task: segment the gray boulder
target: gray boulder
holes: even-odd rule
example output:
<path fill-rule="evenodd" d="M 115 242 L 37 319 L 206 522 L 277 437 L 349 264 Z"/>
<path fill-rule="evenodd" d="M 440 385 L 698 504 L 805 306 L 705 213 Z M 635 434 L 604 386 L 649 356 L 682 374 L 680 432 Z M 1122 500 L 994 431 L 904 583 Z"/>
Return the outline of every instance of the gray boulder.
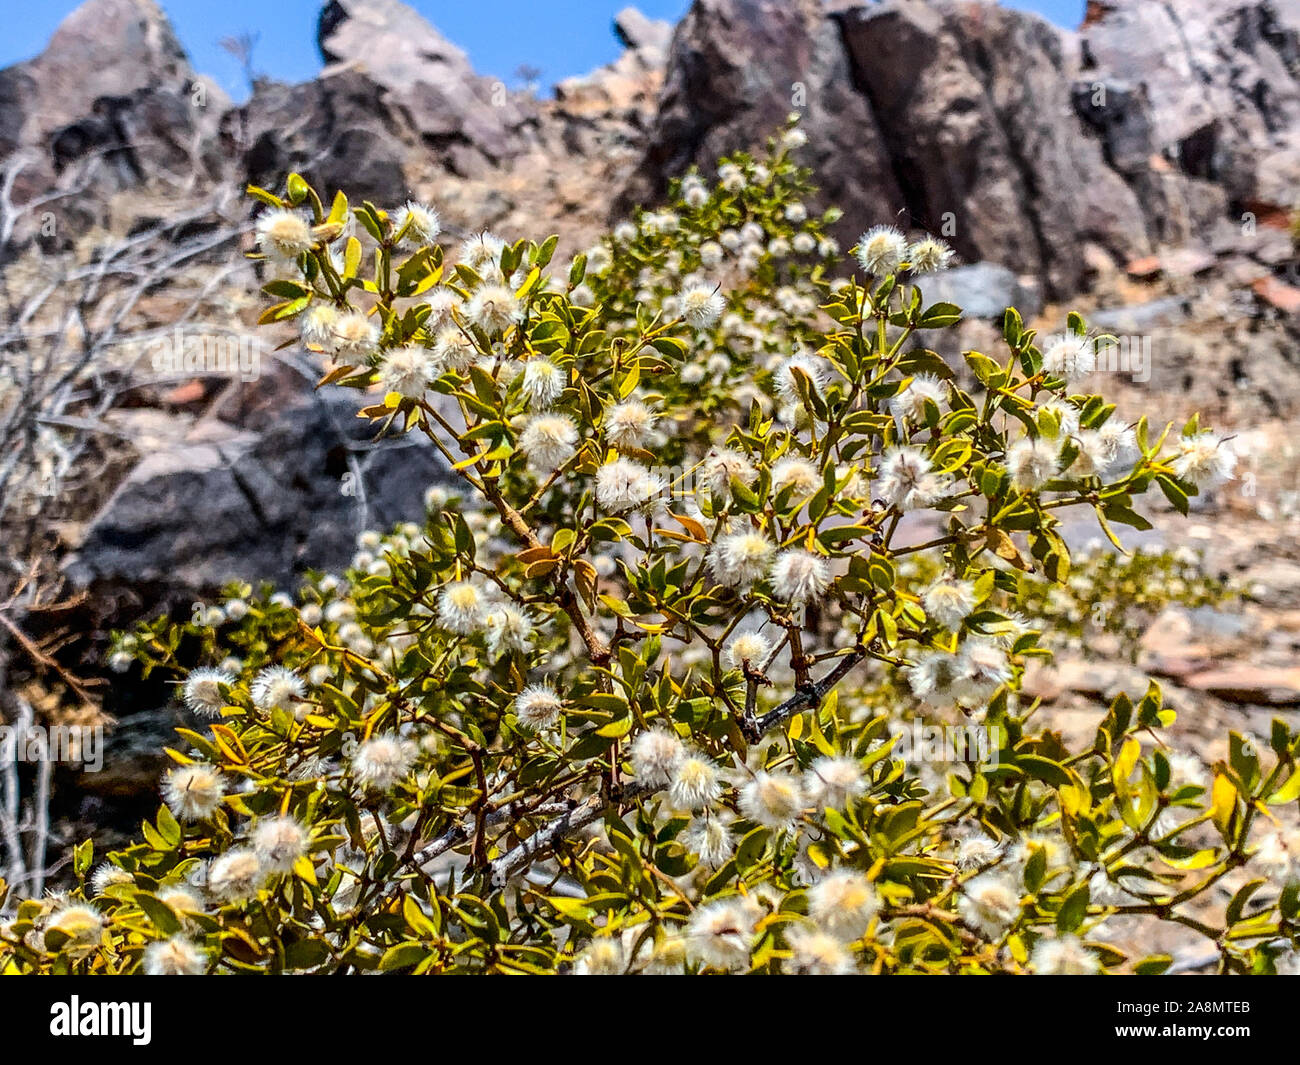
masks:
<path fill-rule="evenodd" d="M 335 391 L 292 403 L 275 414 L 258 432 L 209 421 L 173 446 L 153 450 L 136 466 L 90 523 L 67 572 L 80 586 L 98 582 L 165 586 L 170 596 L 211 589 L 228 580 L 271 580 L 283 588 L 305 569 L 341 567 L 353 555 L 356 533 L 424 516 L 423 492 L 431 485 L 448 479 L 448 470 L 432 446 L 421 446 L 413 435 L 373 446 L 370 424 L 356 417 L 356 396 Z M 350 476 L 349 452 L 354 453 L 362 473 L 360 486 Z"/>
<path fill-rule="evenodd" d="M 1001 321 L 1006 308 L 1015 307 L 1026 319 L 1035 315 L 1042 309 L 1041 297 L 1035 285 L 1023 280 L 1005 266 L 993 263 L 976 263 L 951 269 L 935 275 L 921 278 L 919 284 L 927 305 L 939 302 L 953 303 L 961 308 L 965 319 L 981 318 Z"/>
<path fill-rule="evenodd" d="M 484 163 L 495 164 L 517 153 L 523 142 L 519 133 L 526 117 L 502 83 L 476 75 L 465 53 L 451 43 L 413 9 L 397 0 L 329 0 L 321 11 L 317 40 L 328 70 L 345 67 L 363 73 L 408 111 L 424 144 L 447 152 L 457 172 L 468 173 Z"/>
<path fill-rule="evenodd" d="M 268 189 L 281 187 L 288 172 L 298 171 L 327 197 L 342 188 L 352 201 L 372 200 L 384 208 L 398 205 L 408 196 L 407 163 L 420 149 L 410 114 L 390 93 L 359 70 L 338 67 L 311 81 L 295 84 L 261 82 L 246 104 L 227 113 L 221 121 L 221 140 L 229 155 L 239 160 L 246 180 Z"/>
<path fill-rule="evenodd" d="M 90 114 L 99 97 L 127 97 L 143 89 L 185 94 L 195 76 L 165 14 L 154 0 L 87 0 L 61 23 L 42 54 L 20 66 L 35 96 L 26 115 L 28 141 Z"/>
<path fill-rule="evenodd" d="M 643 158 L 614 207 L 619 214 L 662 195 L 670 180 L 694 164 L 711 167 L 721 155 L 756 147 L 794 111 L 802 109 L 809 142 L 800 158 L 815 169 L 825 201 L 842 204 L 848 213 L 840 237 L 850 242 L 871 221 L 887 221 L 902 196 L 868 101 L 857 90 L 837 30 L 816 0 L 697 0 L 673 35 L 664 85 Z"/>

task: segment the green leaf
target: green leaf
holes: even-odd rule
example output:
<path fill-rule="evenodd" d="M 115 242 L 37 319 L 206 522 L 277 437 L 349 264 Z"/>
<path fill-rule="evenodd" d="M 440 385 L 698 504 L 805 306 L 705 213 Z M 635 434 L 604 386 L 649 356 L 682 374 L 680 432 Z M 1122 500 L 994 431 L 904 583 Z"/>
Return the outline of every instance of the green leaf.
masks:
<path fill-rule="evenodd" d="M 1103 512 L 1108 519 L 1145 531 L 1153 528 L 1152 524 L 1144 517 L 1118 501 L 1110 501 L 1104 505 Z"/>
<path fill-rule="evenodd" d="M 1046 872 L 1047 860 L 1047 847 L 1036 847 L 1024 868 L 1024 883 L 1027 890 L 1032 893 L 1037 893 L 1042 884 Z"/>
<path fill-rule="evenodd" d="M 296 300 L 309 295 L 309 290 L 301 284 L 285 279 L 275 279 L 262 286 L 262 291 L 269 295 L 282 299 Z"/>
<path fill-rule="evenodd" d="M 140 908 L 163 935 L 170 936 L 177 934 L 181 929 L 181 924 L 177 916 L 166 904 L 147 892 L 136 892 L 135 901 Z"/>
<path fill-rule="evenodd" d="M 1078 885 L 1065 897 L 1057 914 L 1056 921 L 1056 927 L 1060 933 L 1073 933 L 1080 925 L 1085 915 L 1090 899 L 1090 891 L 1088 882 L 1084 881 Z"/>
<path fill-rule="evenodd" d="M 933 305 L 925 311 L 918 322 L 917 327 L 923 329 L 944 328 L 954 325 L 962 319 L 962 311 L 956 304 L 941 302 Z"/>
<path fill-rule="evenodd" d="M 407 895 L 403 901 L 403 916 L 412 933 L 422 937 L 431 937 L 438 934 L 438 925 L 427 915 L 413 896 Z"/>
<path fill-rule="evenodd" d="M 160 805 L 156 819 L 159 832 L 172 848 L 178 846 L 183 838 L 183 831 L 166 805 Z"/>
<path fill-rule="evenodd" d="M 1253 895 L 1267 882 L 1263 879 L 1252 879 L 1236 891 L 1225 910 L 1225 919 L 1227 926 L 1231 927 L 1239 922 L 1243 915 L 1245 907 Z"/>
<path fill-rule="evenodd" d="M 379 970 L 384 973 L 416 965 L 430 955 L 429 949 L 420 943 L 409 942 L 399 944 L 387 950 L 379 962 Z"/>
<path fill-rule="evenodd" d="M 1043 780 L 1057 787 L 1066 787 L 1074 783 L 1068 770 L 1056 762 L 1044 757 L 1032 754 L 1018 754 L 1013 764 L 1029 776 Z"/>
<path fill-rule="evenodd" d="M 360 241 L 353 236 L 348 238 L 345 245 L 343 279 L 349 280 L 357 276 L 362 256 L 362 247 Z"/>
<path fill-rule="evenodd" d="M 575 258 L 571 266 L 569 274 L 569 283 L 570 287 L 575 287 L 581 284 L 585 276 L 587 263 L 587 256 L 584 254 L 579 254 Z"/>
<path fill-rule="evenodd" d="M 1185 516 L 1189 513 L 1189 498 L 1187 494 L 1172 477 L 1162 474 L 1157 474 L 1155 478 L 1156 483 L 1172 506 L 1180 513 Z"/>
<path fill-rule="evenodd" d="M 1019 312 L 1014 307 L 1007 307 L 1004 312 L 1003 329 L 1003 337 L 1008 346 L 1014 348 L 1018 347 L 1023 336 L 1023 320 Z"/>
<path fill-rule="evenodd" d="M 1267 800 L 1268 805 L 1283 805 L 1300 799 L 1300 770 L 1294 770 L 1290 776 Z"/>
<path fill-rule="evenodd" d="M 291 969 L 312 969 L 324 964 L 330 957 L 329 948 L 320 938 L 304 938 L 287 945 L 284 952 L 285 966 Z"/>
<path fill-rule="evenodd" d="M 94 847 L 92 840 L 88 839 L 75 847 L 73 854 L 74 874 L 80 878 L 84 876 L 93 863 Z"/>
<path fill-rule="evenodd" d="M 283 200 L 277 195 L 259 187 L 249 184 L 245 190 L 247 195 L 264 203 L 276 208 L 283 208 L 285 205 Z"/>

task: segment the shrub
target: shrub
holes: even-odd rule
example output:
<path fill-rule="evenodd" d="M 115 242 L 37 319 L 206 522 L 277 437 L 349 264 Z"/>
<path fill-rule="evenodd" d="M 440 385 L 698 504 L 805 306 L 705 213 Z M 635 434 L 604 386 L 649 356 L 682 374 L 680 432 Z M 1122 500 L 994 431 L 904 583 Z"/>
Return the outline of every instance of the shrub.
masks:
<path fill-rule="evenodd" d="M 1178 433 L 1120 421 L 1103 397 L 1074 390 L 1092 364 L 1083 320 L 1044 344 L 1008 309 L 1001 352 L 944 359 L 926 344 L 960 319 L 957 306 L 924 301 L 925 273 L 948 265 L 946 246 L 879 227 L 856 246 L 856 275 L 842 280 L 830 213 L 811 215 L 809 175 L 790 158 L 800 134 L 788 128 L 763 156 L 725 159 L 716 186 L 688 174 L 665 209 L 643 212 L 556 273 L 555 239 L 510 243 L 479 233 L 448 255 L 432 208 L 325 205 L 296 174 L 282 197 L 258 190 L 269 322 L 293 321 L 327 366 L 321 384 L 353 388 L 381 435 L 422 434 L 444 455 L 457 483 L 430 489 L 427 520 L 363 535 L 346 574 L 312 574 L 296 598 L 239 585 L 183 623 L 160 619 L 119 638 L 115 651 L 143 669 L 181 672 L 180 697 L 206 724 L 181 734 L 156 818 L 95 871 L 89 843 L 75 852 L 76 887 L 64 899 L 20 901 L 0 935 L 2 971 L 804 972 L 1162 972 L 1170 957 L 1126 957 L 1107 921 L 1117 914 L 1174 922 L 1209 937 L 1232 972 L 1293 965 L 1300 837 L 1275 828 L 1268 811 L 1300 796 L 1296 735 L 1279 721 L 1268 753 L 1233 734 L 1230 759 L 1210 770 L 1159 741 L 1175 718 L 1154 683 L 1142 699 L 1117 698 L 1079 749 L 1037 725 L 1017 691 L 1027 661 L 1050 654 L 1036 612 L 1047 582 L 1072 596 L 1061 512 L 1085 507 L 1117 547 L 1116 526 L 1147 526 L 1134 500 L 1155 485 L 1176 508 L 1232 474 L 1231 445 L 1193 420 Z M 972 741 L 947 763 L 914 740 L 918 721 Z M 1196 907 L 1244 864 L 1269 879 L 1249 877 L 1217 918 Z"/>

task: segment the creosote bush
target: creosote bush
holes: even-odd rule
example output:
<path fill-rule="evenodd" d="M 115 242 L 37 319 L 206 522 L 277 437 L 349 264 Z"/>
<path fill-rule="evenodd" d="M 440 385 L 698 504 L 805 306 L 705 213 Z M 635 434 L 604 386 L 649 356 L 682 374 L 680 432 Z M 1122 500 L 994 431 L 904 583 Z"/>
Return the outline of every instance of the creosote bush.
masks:
<path fill-rule="evenodd" d="M 562 269 L 552 262 L 557 240 L 508 242 L 485 232 L 445 248 L 433 207 L 325 204 L 296 174 L 282 196 L 251 189 L 266 205 L 257 229 L 272 322 L 292 322 L 323 365 L 322 385 L 357 389 L 360 411 L 382 435 L 420 434 L 442 453 L 455 481 L 430 488 L 426 520 L 364 535 L 345 574 L 313 573 L 296 596 L 238 585 L 182 623 L 162 619 L 118 637 L 112 663 L 125 679 L 165 670 L 201 725 L 180 732 L 158 811 L 137 842 L 96 864 L 88 843 L 75 852 L 76 887 L 60 898 L 14 900 L 0 934 L 0 972 L 925 973 L 1163 971 L 1172 959 L 1127 952 L 1117 916 L 1174 922 L 1204 936 L 1225 970 L 1262 973 L 1296 966 L 1300 837 L 1273 815 L 1300 797 L 1299 736 L 1278 721 L 1267 752 L 1234 733 L 1228 761 L 1208 767 L 1163 740 L 1175 716 L 1154 684 L 1138 702 L 1119 696 L 1078 749 L 1039 724 L 1018 686 L 1028 661 L 1051 654 L 1049 624 L 1094 601 L 1074 588 L 1060 514 L 1081 507 L 1118 548 L 1117 526 L 1147 527 L 1134 500 L 1155 486 L 1176 508 L 1232 476 L 1231 443 L 1191 421 L 1180 432 L 1121 422 L 1103 397 L 1077 390 L 1092 368 L 1091 341 L 1079 316 L 1045 344 L 1008 309 L 1001 350 L 944 360 L 926 342 L 960 318 L 957 306 L 924 302 L 925 275 L 948 266 L 946 245 L 879 227 L 864 234 L 847 269 L 792 155 L 803 135 L 788 127 L 764 156 L 725 159 L 714 184 L 690 173 L 661 210 L 643 212 Z M 983 754 L 938 763 L 896 744 L 917 720 L 993 739 Z"/>

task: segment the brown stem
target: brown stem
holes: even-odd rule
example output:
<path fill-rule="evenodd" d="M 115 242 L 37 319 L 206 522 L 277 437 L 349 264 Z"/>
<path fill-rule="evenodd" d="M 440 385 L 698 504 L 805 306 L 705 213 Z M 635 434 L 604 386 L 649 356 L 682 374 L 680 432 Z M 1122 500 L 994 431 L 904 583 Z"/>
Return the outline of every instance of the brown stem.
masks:
<path fill-rule="evenodd" d="M 819 705 L 821 701 L 849 671 L 866 657 L 866 652 L 856 649 L 844 657 L 821 681 L 801 687 L 795 695 L 752 723 L 746 721 L 743 727 L 747 738 L 752 744 L 758 742 L 765 733 L 779 726 L 795 714 Z"/>

